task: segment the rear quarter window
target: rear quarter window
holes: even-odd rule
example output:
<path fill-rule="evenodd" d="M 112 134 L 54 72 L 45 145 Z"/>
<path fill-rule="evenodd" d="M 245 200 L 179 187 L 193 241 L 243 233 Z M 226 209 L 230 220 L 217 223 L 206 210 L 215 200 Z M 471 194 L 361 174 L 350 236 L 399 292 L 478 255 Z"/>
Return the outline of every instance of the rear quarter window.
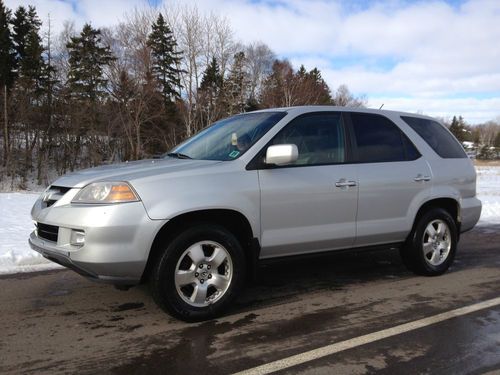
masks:
<path fill-rule="evenodd" d="M 463 148 L 455 137 L 441 124 L 436 121 L 416 117 L 406 116 L 400 116 L 420 137 L 424 139 L 429 146 L 442 158 L 468 158 Z"/>

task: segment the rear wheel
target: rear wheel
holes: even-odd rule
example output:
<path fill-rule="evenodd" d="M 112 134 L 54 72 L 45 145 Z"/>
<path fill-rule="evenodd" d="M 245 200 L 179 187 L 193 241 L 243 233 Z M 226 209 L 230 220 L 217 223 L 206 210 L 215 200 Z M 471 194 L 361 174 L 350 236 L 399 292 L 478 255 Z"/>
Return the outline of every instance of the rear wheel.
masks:
<path fill-rule="evenodd" d="M 423 214 L 416 223 L 404 246 L 400 251 L 403 261 L 408 268 L 418 274 L 430 276 L 434 276 L 442 274 L 447 271 L 454 259 L 457 247 L 457 226 L 455 221 L 446 210 L 438 208 L 433 208 Z"/>
<path fill-rule="evenodd" d="M 208 224 L 197 226 L 187 230 L 180 234 L 166 246 L 153 270 L 151 280 L 151 286 L 153 297 L 160 307 L 175 317 L 187 321 L 199 321 L 213 318 L 218 316 L 229 306 L 243 286 L 244 275 L 245 271 L 243 250 L 237 239 L 223 227 Z"/>

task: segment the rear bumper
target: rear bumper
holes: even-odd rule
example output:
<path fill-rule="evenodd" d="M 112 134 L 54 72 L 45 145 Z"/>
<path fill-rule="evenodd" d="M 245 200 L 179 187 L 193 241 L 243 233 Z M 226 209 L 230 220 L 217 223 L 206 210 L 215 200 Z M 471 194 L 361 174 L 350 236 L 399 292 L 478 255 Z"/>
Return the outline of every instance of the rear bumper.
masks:
<path fill-rule="evenodd" d="M 479 220 L 481 213 L 482 208 L 482 204 L 480 200 L 475 197 L 471 198 L 466 198 L 461 201 L 461 213 L 460 211 L 461 219 L 461 232 L 465 232 L 472 229 L 476 225 Z"/>

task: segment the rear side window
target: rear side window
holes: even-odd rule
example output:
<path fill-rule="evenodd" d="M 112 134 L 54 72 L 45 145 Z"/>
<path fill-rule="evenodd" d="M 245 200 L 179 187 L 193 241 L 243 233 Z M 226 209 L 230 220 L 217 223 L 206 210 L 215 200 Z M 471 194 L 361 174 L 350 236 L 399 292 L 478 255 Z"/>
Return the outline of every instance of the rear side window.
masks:
<path fill-rule="evenodd" d="M 415 132 L 419 134 L 436 153 L 443 158 L 468 158 L 463 148 L 453 135 L 446 130 L 443 125 L 442 125 L 436 121 L 421 118 L 406 116 L 400 116 Z"/>
<path fill-rule="evenodd" d="M 412 143 L 394 123 L 384 116 L 362 113 L 351 113 L 351 118 L 355 137 L 355 141 L 357 152 L 357 161 L 362 163 L 379 162 L 391 162 L 411 160 L 417 159 L 420 155 L 418 151 Z"/>

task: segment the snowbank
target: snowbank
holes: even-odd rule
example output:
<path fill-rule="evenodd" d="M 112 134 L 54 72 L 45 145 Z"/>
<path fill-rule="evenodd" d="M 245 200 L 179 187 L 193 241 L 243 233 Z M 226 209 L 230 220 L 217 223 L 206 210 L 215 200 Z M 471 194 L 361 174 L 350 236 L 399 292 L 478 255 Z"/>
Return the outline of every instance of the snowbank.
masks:
<path fill-rule="evenodd" d="M 34 227 L 33 223 L 30 217 L 30 210 L 40 193 L 17 193 L 0 193 L 0 274 L 10 273 L 35 271 L 51 269 L 61 267 L 56 264 L 48 261 L 36 252 L 31 250 L 28 244 L 28 237 Z"/>
<path fill-rule="evenodd" d="M 483 205 L 479 225 L 500 225 L 500 173 L 500 167 L 476 167 L 477 173 L 477 194 Z M 500 226 L 497 228 L 500 232 Z"/>
<path fill-rule="evenodd" d="M 0 274 L 36 271 L 57 268 L 61 266 L 48 261 L 34 251 L 30 250 L 27 240 L 34 227 L 30 217 L 30 209 L 40 193 L 0 193 Z M 496 225 L 500 231 L 500 167 L 477 167 L 478 177 L 477 187 L 478 197 L 482 200 L 483 208 L 479 226 Z"/>

